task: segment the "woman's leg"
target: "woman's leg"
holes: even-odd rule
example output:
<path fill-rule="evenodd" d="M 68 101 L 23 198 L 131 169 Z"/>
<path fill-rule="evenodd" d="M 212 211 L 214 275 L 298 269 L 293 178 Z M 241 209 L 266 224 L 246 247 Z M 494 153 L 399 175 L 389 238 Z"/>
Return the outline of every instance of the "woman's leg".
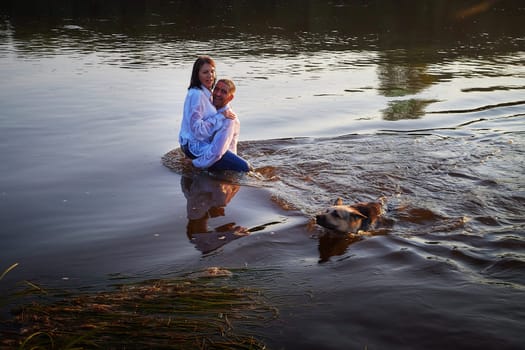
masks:
<path fill-rule="evenodd" d="M 215 171 L 221 171 L 228 170 L 242 172 L 250 172 L 250 167 L 248 162 L 239 156 L 228 150 L 222 157 L 222 158 L 212 165 L 208 170 Z"/>

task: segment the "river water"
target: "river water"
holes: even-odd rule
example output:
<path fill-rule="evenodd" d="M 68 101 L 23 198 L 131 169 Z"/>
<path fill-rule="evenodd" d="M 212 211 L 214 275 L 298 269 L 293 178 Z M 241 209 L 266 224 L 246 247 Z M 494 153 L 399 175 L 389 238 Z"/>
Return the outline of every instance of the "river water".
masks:
<path fill-rule="evenodd" d="M 0 272 L 16 262 L 20 264 L 2 280 L 2 291 L 22 280 L 54 288 L 107 288 L 116 277 L 153 278 L 182 275 L 215 265 L 235 271 L 232 283 L 259 288 L 279 310 L 279 320 L 258 330 L 258 336 L 272 349 L 444 349 L 524 349 L 525 296 L 525 176 L 525 35 L 522 24 L 525 8 L 521 1 L 351 1 L 226 1 L 218 3 L 174 1 L 93 1 L 84 3 L 7 1 L 0 5 L 0 229 Z M 233 105 L 241 120 L 240 152 L 258 172 L 233 181 L 196 173 L 182 163 L 176 150 L 178 126 L 193 61 L 198 54 L 208 54 L 215 58 L 219 77 L 232 77 L 238 89 Z M 385 225 L 360 238 L 334 234 L 313 224 L 312 217 L 339 197 L 348 203 L 386 198 Z"/>

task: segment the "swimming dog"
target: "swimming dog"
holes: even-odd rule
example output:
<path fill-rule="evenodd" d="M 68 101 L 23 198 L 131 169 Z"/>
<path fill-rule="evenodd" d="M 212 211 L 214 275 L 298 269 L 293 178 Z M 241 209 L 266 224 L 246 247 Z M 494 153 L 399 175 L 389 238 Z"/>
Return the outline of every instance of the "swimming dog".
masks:
<path fill-rule="evenodd" d="M 383 200 L 380 202 L 364 202 L 351 205 L 343 205 L 342 199 L 338 198 L 333 205 L 320 214 L 316 215 L 316 223 L 321 226 L 330 229 L 343 233 L 358 233 L 358 231 L 365 231 L 372 227 L 383 213 Z"/>

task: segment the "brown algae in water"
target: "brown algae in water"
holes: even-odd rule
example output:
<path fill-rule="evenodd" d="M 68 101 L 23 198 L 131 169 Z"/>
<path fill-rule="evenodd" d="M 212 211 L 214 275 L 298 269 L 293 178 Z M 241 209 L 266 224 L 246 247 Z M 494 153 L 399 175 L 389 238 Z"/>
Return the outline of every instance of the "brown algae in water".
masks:
<path fill-rule="evenodd" d="M 269 304 L 259 290 L 233 286 L 230 278 L 180 278 L 147 281 L 122 285 L 111 291 L 88 294 L 73 293 L 69 294 L 52 293 L 58 301 L 35 301 L 14 310 L 14 319 L 2 322 L 2 338 L 0 348 L 7 346 L 17 346 L 24 349 L 55 349 L 92 347 L 107 348 L 129 348 L 232 349 L 265 349 L 265 344 L 257 338 L 256 328 L 276 319 L 278 315 L 277 309 Z"/>

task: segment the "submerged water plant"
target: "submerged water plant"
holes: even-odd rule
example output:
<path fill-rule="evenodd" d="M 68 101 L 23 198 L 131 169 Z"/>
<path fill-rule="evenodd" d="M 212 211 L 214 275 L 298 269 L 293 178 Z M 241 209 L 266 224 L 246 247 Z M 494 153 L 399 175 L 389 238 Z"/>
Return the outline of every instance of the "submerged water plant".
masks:
<path fill-rule="evenodd" d="M 7 346 L 23 349 L 82 349 L 86 348 L 125 349 L 265 349 L 265 344 L 257 338 L 257 329 L 277 317 L 277 309 L 268 304 L 259 290 L 232 286 L 222 278 L 183 278 L 185 279 L 153 280 L 117 286 L 114 290 L 90 294 L 56 294 L 51 302 L 33 302 L 16 310 L 13 319 L 0 324 L 2 336 L 0 348 Z"/>

